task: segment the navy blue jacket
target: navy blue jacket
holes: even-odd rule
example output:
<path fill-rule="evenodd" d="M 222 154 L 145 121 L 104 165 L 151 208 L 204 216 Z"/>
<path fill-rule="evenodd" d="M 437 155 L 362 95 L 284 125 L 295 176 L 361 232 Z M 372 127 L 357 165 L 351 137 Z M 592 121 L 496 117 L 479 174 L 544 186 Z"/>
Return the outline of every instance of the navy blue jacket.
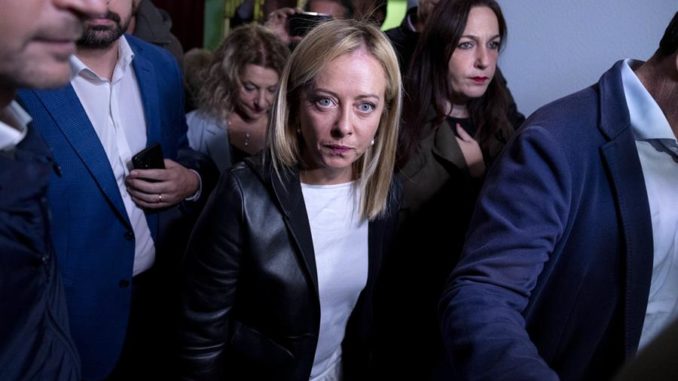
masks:
<path fill-rule="evenodd" d="M 622 86 L 620 61 L 593 86 L 544 107 L 531 116 L 489 172 L 477 205 L 461 260 L 442 299 L 442 327 L 450 359 L 460 380 L 608 380 L 637 349 L 645 314 L 652 270 L 653 250 L 652 233 L 648 199 Z"/>
<path fill-rule="evenodd" d="M 26 136 L 14 151 L 0 153 L 0 380 L 80 380 L 80 361 L 69 331 L 63 285 L 56 266 L 56 262 L 49 235 L 49 217 L 46 198 L 48 181 L 53 170 L 53 164 L 48 149 L 30 126 Z"/>

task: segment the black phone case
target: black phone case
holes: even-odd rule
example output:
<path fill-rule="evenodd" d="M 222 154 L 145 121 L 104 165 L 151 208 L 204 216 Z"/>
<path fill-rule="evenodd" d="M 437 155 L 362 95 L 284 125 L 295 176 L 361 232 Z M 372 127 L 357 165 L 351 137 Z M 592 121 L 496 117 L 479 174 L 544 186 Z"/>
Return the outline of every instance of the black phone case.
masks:
<path fill-rule="evenodd" d="M 135 169 L 164 169 L 164 158 L 161 145 L 156 143 L 144 149 L 136 154 L 132 158 L 132 164 Z"/>

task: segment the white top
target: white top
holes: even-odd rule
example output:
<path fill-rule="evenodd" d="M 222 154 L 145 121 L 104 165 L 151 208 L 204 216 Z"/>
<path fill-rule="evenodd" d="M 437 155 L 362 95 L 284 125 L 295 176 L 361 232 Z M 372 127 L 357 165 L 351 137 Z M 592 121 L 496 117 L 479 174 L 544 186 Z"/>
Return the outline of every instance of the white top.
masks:
<path fill-rule="evenodd" d="M 138 83 L 132 65 L 134 54 L 124 36 L 119 39 L 119 56 L 111 80 L 100 77 L 83 63 L 76 55 L 70 59 L 75 75 L 71 83 L 105 151 L 112 169 L 135 236 L 135 253 L 133 274 L 136 275 L 152 267 L 155 257 L 155 246 L 143 210 L 135 204 L 126 190 L 125 179 L 131 167 L 131 157 L 145 147 L 147 142 L 145 117 Z"/>
<path fill-rule="evenodd" d="M 30 116 L 14 101 L 13 101 L 3 109 L 0 110 L 0 150 L 13 149 L 23 140 L 27 132 L 27 126 L 31 120 Z"/>
<path fill-rule="evenodd" d="M 311 381 L 334 380 L 341 369 L 341 344 L 344 338 L 347 322 L 367 281 L 368 267 L 368 222 L 360 219 L 358 211 L 354 206 L 358 204 L 359 196 L 354 188 L 354 182 L 335 185 L 301 185 L 310 224 L 317 270 L 320 306 L 320 331 L 311 374 Z"/>
<path fill-rule="evenodd" d="M 639 62 L 630 60 L 626 60 L 622 68 L 622 79 L 629 112 L 648 195 L 654 243 L 653 264 L 649 298 L 639 345 L 640 349 L 650 342 L 658 333 L 678 316 L 678 191 L 678 148 L 675 137 L 664 114 L 632 70 Z"/>

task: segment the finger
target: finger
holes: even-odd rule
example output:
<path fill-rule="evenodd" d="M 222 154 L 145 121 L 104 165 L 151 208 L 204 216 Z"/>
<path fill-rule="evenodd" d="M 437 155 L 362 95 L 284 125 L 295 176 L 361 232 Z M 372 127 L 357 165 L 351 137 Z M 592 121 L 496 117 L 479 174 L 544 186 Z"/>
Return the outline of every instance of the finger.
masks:
<path fill-rule="evenodd" d="M 167 179 L 168 174 L 166 169 L 134 169 L 129 173 L 128 178 L 149 181 L 162 181 Z"/>
<path fill-rule="evenodd" d="M 168 187 L 167 181 L 150 181 L 145 179 L 139 178 L 135 178 L 128 176 L 125 181 L 125 183 L 128 189 L 133 190 L 140 193 L 146 193 L 150 194 L 159 193 L 165 193 Z"/>
<path fill-rule="evenodd" d="M 473 139 L 466 131 L 461 125 L 462 124 L 457 123 L 456 126 L 456 130 L 457 134 L 463 141 L 468 142 L 473 140 Z"/>
<path fill-rule="evenodd" d="M 165 208 L 171 205 L 169 202 L 165 200 L 165 195 L 157 194 L 153 195 L 146 195 L 142 198 L 136 197 L 132 197 L 132 199 L 136 205 L 143 209 L 156 209 Z"/>

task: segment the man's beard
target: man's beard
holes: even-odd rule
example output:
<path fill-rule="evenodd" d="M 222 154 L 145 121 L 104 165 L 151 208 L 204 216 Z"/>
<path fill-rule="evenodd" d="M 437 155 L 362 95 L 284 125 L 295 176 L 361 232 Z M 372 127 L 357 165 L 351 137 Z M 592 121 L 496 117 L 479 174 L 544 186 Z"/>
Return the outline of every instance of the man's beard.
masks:
<path fill-rule="evenodd" d="M 122 36 L 127 28 L 128 21 L 125 26 L 121 24 L 121 17 L 116 13 L 109 11 L 108 12 L 105 17 L 115 23 L 113 27 L 105 26 L 101 25 L 89 26 L 86 25 L 83 35 L 77 42 L 77 47 L 92 49 L 102 49 L 107 48 Z"/>

